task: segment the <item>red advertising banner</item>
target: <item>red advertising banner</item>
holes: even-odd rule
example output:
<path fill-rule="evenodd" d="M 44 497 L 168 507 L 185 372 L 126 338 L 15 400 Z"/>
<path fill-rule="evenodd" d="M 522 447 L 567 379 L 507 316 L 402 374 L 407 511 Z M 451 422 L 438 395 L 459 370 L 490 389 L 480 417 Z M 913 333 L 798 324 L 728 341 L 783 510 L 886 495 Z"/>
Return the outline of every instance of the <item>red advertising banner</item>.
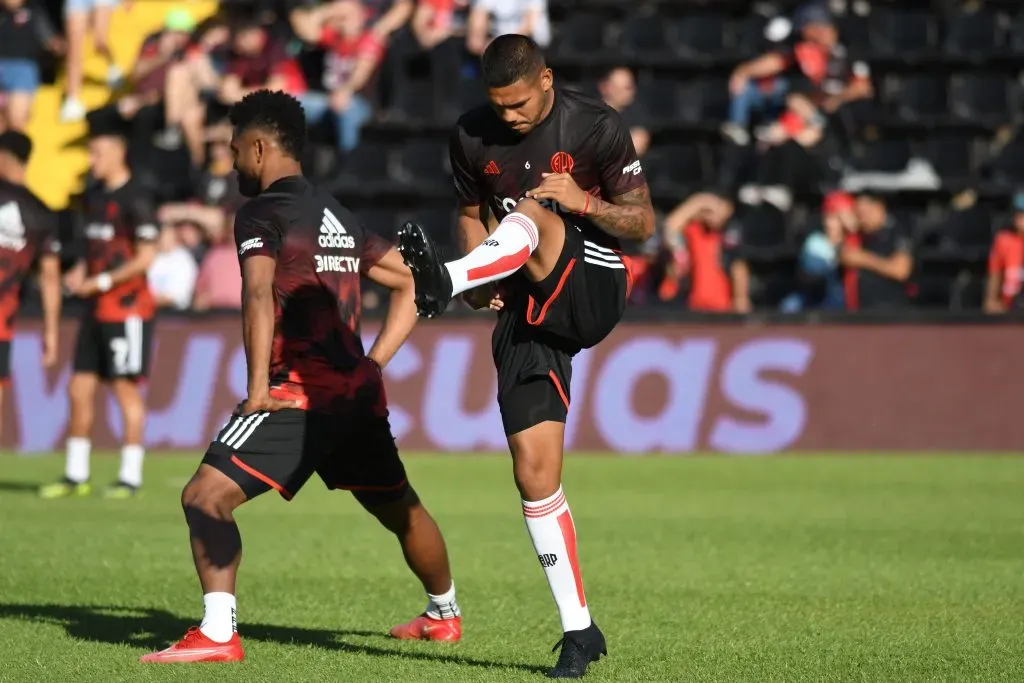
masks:
<path fill-rule="evenodd" d="M 762 454 L 795 451 L 1024 451 L 1024 429 L 1016 418 L 1024 376 L 1024 355 L 1016 348 L 1022 333 L 1012 326 L 719 326 L 672 324 L 622 324 L 603 344 L 575 358 L 567 442 L 569 450 L 628 454 L 714 452 L 733 454 Z M 422 322 L 386 371 L 393 431 L 405 450 L 466 452 L 505 450 L 490 351 L 490 320 Z M 150 412 L 146 430 L 147 447 L 202 451 L 245 393 L 246 373 L 238 318 L 160 320 L 157 329 L 152 375 L 146 389 Z M 12 345 L 13 380 L 3 399 L 3 446 L 28 453 L 61 449 L 68 416 L 66 393 L 76 324 L 68 321 L 62 329 L 62 363 L 50 373 L 42 371 L 39 327 L 26 320 Z M 122 428 L 113 398 L 103 392 L 99 399 L 93 442 L 100 448 L 116 447 Z"/>

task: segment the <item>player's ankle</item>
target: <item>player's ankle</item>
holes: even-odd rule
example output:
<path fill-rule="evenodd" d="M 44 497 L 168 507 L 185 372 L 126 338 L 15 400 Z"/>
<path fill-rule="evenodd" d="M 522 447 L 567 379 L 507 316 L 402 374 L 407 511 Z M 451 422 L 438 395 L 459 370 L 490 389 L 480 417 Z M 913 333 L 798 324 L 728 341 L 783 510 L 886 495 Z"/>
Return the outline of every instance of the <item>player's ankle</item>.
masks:
<path fill-rule="evenodd" d="M 236 605 L 235 595 L 225 592 L 212 592 L 204 594 L 204 617 L 199 629 L 206 637 L 215 642 L 224 643 L 230 641 L 237 630 Z"/>
<path fill-rule="evenodd" d="M 440 620 L 449 619 L 453 619 L 462 615 L 457 602 L 454 582 L 452 582 L 451 587 L 443 593 L 437 595 L 433 594 L 427 593 L 428 601 L 428 605 L 425 612 L 428 617 Z"/>

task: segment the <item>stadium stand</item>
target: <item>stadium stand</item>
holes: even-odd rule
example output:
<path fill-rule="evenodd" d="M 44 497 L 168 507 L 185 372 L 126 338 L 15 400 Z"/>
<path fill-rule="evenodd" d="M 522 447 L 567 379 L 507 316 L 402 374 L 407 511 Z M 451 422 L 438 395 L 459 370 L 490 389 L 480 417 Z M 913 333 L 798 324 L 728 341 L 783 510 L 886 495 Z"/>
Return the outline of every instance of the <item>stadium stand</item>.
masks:
<path fill-rule="evenodd" d="M 807 3 L 785 0 L 754 2 L 734 0 L 549 0 L 553 38 L 548 57 L 560 84 L 595 92 L 597 81 L 614 66 L 627 66 L 636 76 L 636 101 L 628 115 L 650 133 L 651 147 L 643 159 L 658 213 L 665 215 L 697 191 L 711 191 L 734 202 L 751 276 L 750 295 L 755 308 L 774 309 L 800 285 L 798 262 L 806 237 L 820 229 L 822 198 L 835 189 L 876 191 L 886 199 L 890 215 L 910 236 L 915 266 L 907 290 L 914 306 L 940 310 L 980 310 L 988 252 L 995 233 L 1011 225 L 1012 196 L 1024 183 L 1024 144 L 1020 135 L 1021 69 L 1024 64 L 1024 6 L 1011 0 L 837 0 L 816 5 L 830 13 L 845 52 L 842 63 L 858 77 L 870 76 L 871 95 L 822 113 L 819 129 L 780 141 L 778 112 L 756 116 L 746 145 L 724 134 L 731 113 L 730 82 L 738 65 L 775 50 L 787 55 L 786 78 L 807 77 L 798 48 Z M 453 207 L 445 147 L 453 113 L 451 102 L 437 102 L 428 60 L 405 27 L 389 36 L 388 53 L 374 86 L 374 119 L 363 129 L 359 147 L 339 159 L 330 127 L 317 126 L 306 168 L 381 232 L 391 233 L 400 222 L 416 215 L 445 238 L 451 230 Z M 61 207 L 80 189 L 86 162 L 81 142 L 86 125 L 57 123 L 61 82 L 41 88 L 29 130 L 38 148 L 29 173 L 29 184 L 50 206 Z M 198 22 L 218 12 L 217 3 L 140 0 L 115 14 L 113 53 L 126 73 L 145 36 L 159 28 L 169 8 L 185 7 Z M 324 48 L 300 43 L 289 29 L 288 13 L 317 3 L 234 1 L 219 7 L 251 17 L 277 11 L 273 30 L 297 59 L 310 88 L 320 83 Z M 483 99 L 469 54 L 452 77 L 460 109 Z M 633 257 L 651 266 L 674 248 L 663 241 L 634 249 Z M 85 101 L 93 109 L 112 97 L 108 86 L 87 85 Z M 650 301 L 684 308 L 685 300 L 648 297 Z M 181 189 L 165 188 L 166 199 L 180 199 Z M 150 164 L 172 163 L 166 157 L 152 156 Z M 449 2 L 456 15 L 466 2 Z"/>

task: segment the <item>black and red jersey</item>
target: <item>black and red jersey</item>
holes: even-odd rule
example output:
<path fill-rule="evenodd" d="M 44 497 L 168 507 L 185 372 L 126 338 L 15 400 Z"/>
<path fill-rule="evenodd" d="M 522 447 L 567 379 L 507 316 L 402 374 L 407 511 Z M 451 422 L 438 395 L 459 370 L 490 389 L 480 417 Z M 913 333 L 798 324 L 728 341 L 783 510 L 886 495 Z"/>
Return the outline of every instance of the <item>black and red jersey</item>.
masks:
<path fill-rule="evenodd" d="M 790 49 L 778 52 L 786 62 L 786 71 L 792 80 L 791 91 L 805 94 L 817 103 L 827 97 L 841 94 L 850 83 L 858 79 L 869 79 L 871 74 L 870 69 L 866 62 L 851 59 L 844 45 L 838 44 L 828 47 L 812 41 L 802 41 L 797 43 Z"/>
<path fill-rule="evenodd" d="M 275 396 L 298 398 L 307 410 L 342 413 L 360 390 L 368 384 L 362 374 L 364 350 L 359 332 L 361 307 L 360 278 L 380 260 L 392 246 L 387 241 L 363 229 L 355 216 L 328 194 L 315 188 L 306 179 L 297 176 L 280 179 L 241 207 L 236 215 L 234 233 L 240 264 L 254 255 L 272 256 L 277 262 L 274 280 L 275 324 L 269 377 Z"/>
<path fill-rule="evenodd" d="M 555 89 L 553 107 L 548 116 L 526 135 L 520 135 L 508 127 L 488 104 L 471 110 L 460 118 L 453 133 L 450 145 L 451 164 L 459 203 L 465 206 L 486 205 L 499 220 L 509 213 L 525 192 L 538 186 L 544 173 L 570 173 L 580 188 L 607 201 L 645 185 L 646 180 L 628 128 L 617 112 L 602 102 L 571 90 Z M 573 222 L 580 226 L 586 239 L 604 247 L 620 249 L 619 240 L 603 231 L 584 217 Z M 542 201 L 556 212 L 561 209 L 556 204 Z"/>
<path fill-rule="evenodd" d="M 19 308 L 22 283 L 32 271 L 40 256 L 48 254 L 59 254 L 58 228 L 56 215 L 51 211 L 27 188 L 0 180 L 0 341 L 11 341 L 14 330 L 14 319 Z"/>
<path fill-rule="evenodd" d="M 90 277 L 115 270 L 135 257 L 137 245 L 142 242 L 154 242 L 159 233 L 153 200 L 148 191 L 132 179 L 114 191 L 99 187 L 89 189 L 83 198 L 82 217 L 86 267 Z M 100 322 L 123 322 L 131 318 L 152 319 L 156 311 L 155 301 L 150 291 L 145 273 L 116 285 L 110 290 L 96 296 L 93 303 L 93 315 Z"/>

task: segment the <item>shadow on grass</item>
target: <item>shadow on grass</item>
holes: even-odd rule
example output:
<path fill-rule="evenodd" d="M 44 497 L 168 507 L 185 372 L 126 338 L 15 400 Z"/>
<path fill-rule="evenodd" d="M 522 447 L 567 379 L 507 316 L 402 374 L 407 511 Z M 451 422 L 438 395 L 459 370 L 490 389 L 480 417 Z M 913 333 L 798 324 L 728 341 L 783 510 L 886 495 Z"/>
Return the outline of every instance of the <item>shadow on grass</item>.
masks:
<path fill-rule="evenodd" d="M 41 484 L 22 481 L 0 481 L 0 492 L 29 493 L 37 493 Z"/>
<path fill-rule="evenodd" d="M 70 637 L 80 640 L 112 644 L 124 644 L 149 650 L 161 649 L 178 640 L 196 622 L 178 617 L 165 610 L 145 608 L 0 603 L 0 619 L 22 619 L 47 622 L 63 626 Z M 379 632 L 362 630 L 320 630 L 295 627 L 244 623 L 241 632 L 244 639 L 278 644 L 321 647 L 325 649 L 365 654 L 380 657 L 398 657 L 420 661 L 443 663 L 485 668 L 502 668 L 542 674 L 547 668 L 533 665 L 504 663 L 474 659 L 458 655 L 415 651 L 399 646 L 391 648 L 359 644 L 345 641 L 345 637 L 377 637 L 391 639 Z"/>

